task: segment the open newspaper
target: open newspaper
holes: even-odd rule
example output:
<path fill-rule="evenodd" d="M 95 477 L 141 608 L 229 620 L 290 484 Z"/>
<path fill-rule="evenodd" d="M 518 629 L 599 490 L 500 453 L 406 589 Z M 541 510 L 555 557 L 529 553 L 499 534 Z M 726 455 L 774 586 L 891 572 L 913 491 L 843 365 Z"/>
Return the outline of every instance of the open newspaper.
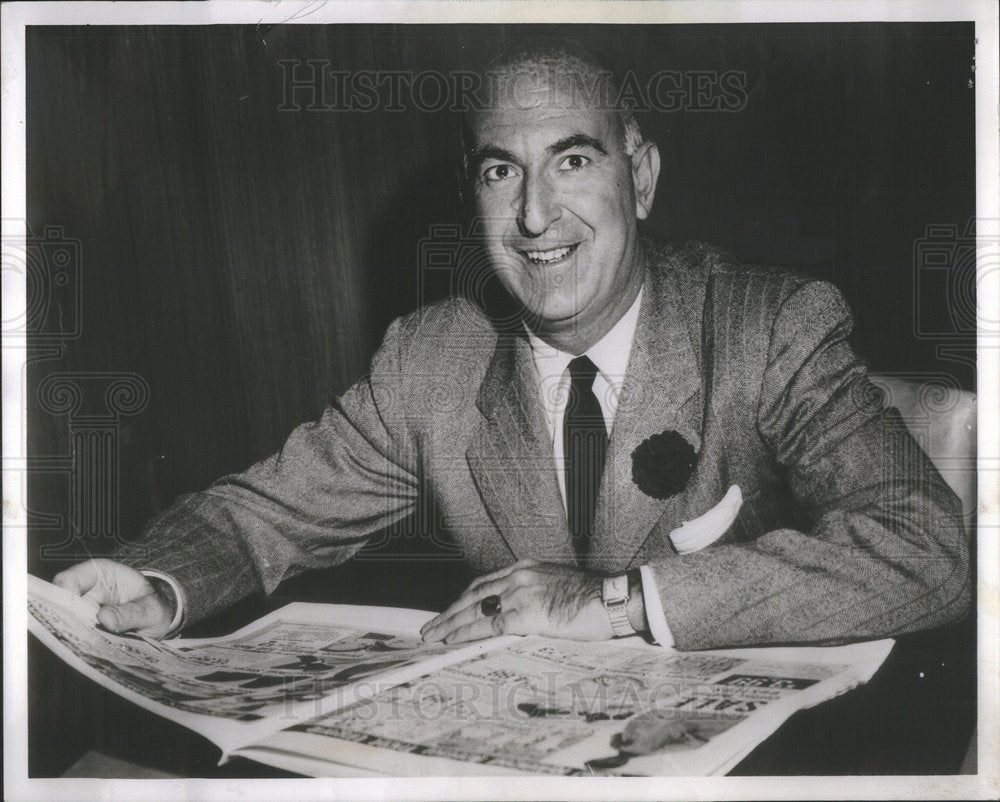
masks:
<path fill-rule="evenodd" d="M 205 736 L 228 756 L 237 755 L 310 776 L 555 774 L 560 775 L 705 775 L 726 773 L 796 711 L 817 704 L 870 679 L 893 647 L 891 639 L 834 647 L 767 648 L 681 652 L 645 643 L 640 637 L 600 643 L 511 636 L 455 646 L 422 643 L 418 628 L 434 614 L 393 608 L 292 603 L 223 638 L 159 641 L 110 633 L 96 623 L 96 605 L 32 576 L 28 580 L 29 630 L 74 669 L 121 696 Z"/>

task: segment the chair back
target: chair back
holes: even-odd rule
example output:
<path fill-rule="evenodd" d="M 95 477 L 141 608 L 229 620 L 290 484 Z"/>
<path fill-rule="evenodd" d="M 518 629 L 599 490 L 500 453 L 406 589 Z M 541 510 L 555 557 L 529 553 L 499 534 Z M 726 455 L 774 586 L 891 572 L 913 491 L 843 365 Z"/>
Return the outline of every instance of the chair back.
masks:
<path fill-rule="evenodd" d="M 960 499 L 967 533 L 972 531 L 976 514 L 976 395 L 959 388 L 953 378 L 947 375 L 914 377 L 896 374 L 870 374 L 868 379 L 884 393 L 884 404 L 898 410 L 908 430 L 928 456 L 945 481 Z"/>

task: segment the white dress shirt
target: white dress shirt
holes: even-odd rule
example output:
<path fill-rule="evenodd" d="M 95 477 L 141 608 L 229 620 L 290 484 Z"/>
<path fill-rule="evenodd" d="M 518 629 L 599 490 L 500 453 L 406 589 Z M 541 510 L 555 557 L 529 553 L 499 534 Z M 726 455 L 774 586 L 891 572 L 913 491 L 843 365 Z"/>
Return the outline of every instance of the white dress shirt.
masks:
<path fill-rule="evenodd" d="M 564 352 L 544 342 L 528 329 L 528 335 L 543 409 L 553 449 L 554 463 L 564 508 L 566 504 L 564 449 L 562 430 L 570 383 L 568 365 L 577 355 Z M 605 336 L 585 352 L 597 369 L 592 389 L 602 409 L 609 436 L 613 425 L 634 338 L 643 291 L 642 288 L 630 308 Z M 662 646 L 673 646 L 674 641 L 663 611 L 652 570 L 646 565 L 640 567 L 646 615 L 651 634 Z"/>

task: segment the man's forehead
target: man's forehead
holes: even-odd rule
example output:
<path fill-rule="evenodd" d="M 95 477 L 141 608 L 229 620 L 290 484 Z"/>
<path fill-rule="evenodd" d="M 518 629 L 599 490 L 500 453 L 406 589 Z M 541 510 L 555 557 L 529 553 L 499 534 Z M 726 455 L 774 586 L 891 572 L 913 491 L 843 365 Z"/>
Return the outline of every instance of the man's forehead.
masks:
<path fill-rule="evenodd" d="M 585 133 L 597 133 L 615 124 L 615 114 L 606 111 L 588 108 L 578 109 L 569 109 L 539 105 L 535 108 L 521 109 L 490 109 L 475 113 L 470 121 L 474 131 L 493 130 L 503 128 L 528 128 L 556 130 L 567 127 L 580 128 Z"/>
<path fill-rule="evenodd" d="M 538 109 L 529 111 L 509 110 L 482 112 L 471 126 L 473 150 L 479 153 L 490 150 L 501 151 L 517 159 L 560 153 L 567 149 L 588 146 L 602 153 L 618 150 L 618 136 L 608 113 L 592 110 L 575 111 Z"/>
<path fill-rule="evenodd" d="M 498 103 L 471 114 L 468 121 L 477 146 L 484 144 L 484 138 L 516 138 L 531 135 L 554 142 L 573 134 L 585 135 L 602 141 L 608 147 L 616 129 L 616 113 L 573 94 L 564 87 L 544 85 L 521 91 L 512 102 Z"/>

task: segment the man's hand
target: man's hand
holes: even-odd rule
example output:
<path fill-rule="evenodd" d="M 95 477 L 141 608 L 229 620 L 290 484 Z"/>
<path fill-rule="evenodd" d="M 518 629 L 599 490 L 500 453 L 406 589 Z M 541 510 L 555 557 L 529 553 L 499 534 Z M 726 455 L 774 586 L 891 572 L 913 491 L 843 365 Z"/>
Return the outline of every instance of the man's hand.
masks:
<path fill-rule="evenodd" d="M 600 575 L 563 565 L 521 559 L 517 564 L 475 579 L 462 595 L 445 611 L 424 625 L 420 632 L 426 641 L 462 642 L 505 634 L 537 634 L 577 640 L 604 640 L 613 638 L 613 631 L 600 597 L 602 579 Z M 487 618 L 480 609 L 480 601 L 491 595 L 500 596 L 501 612 Z"/>
<path fill-rule="evenodd" d="M 94 559 L 76 565 L 56 575 L 53 580 L 54 584 L 70 592 L 95 601 L 101 605 L 97 618 L 102 626 L 113 632 L 138 631 L 149 637 L 161 638 L 167 633 L 174 614 L 173 602 L 161 596 L 147 578 L 133 568 L 105 559 Z"/>

